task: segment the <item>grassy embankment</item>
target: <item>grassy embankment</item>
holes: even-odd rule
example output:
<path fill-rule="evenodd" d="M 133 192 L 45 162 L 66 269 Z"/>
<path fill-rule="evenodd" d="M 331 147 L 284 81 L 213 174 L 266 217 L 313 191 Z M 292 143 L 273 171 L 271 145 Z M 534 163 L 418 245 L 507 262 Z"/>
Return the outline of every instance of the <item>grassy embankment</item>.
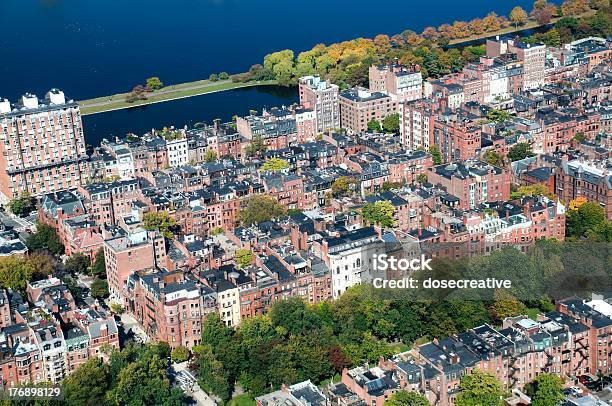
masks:
<path fill-rule="evenodd" d="M 240 88 L 264 85 L 272 85 L 277 83 L 273 80 L 269 81 L 259 81 L 243 83 L 235 83 L 229 80 L 224 81 L 212 82 L 207 79 L 198 81 L 166 86 L 154 92 L 147 93 L 147 99 L 129 103 L 124 100 L 130 93 L 124 93 L 80 101 L 78 102 L 80 106 L 82 115 L 87 115 L 142 106 L 168 101 L 180 99 Z"/>

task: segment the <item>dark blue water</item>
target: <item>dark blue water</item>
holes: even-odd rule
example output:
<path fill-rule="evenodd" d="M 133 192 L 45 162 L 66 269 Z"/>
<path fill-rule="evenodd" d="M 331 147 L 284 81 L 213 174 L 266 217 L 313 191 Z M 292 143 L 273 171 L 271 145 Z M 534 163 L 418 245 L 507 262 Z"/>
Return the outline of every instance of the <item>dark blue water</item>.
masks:
<path fill-rule="evenodd" d="M 150 76 L 160 76 L 165 83 L 177 83 L 205 78 L 212 72 L 227 71 L 231 73 L 245 71 L 254 63 L 260 62 L 266 53 L 285 48 L 305 50 L 318 43 L 328 43 L 360 37 L 372 37 L 379 33 L 395 34 L 407 29 L 419 31 L 426 26 L 483 16 L 490 11 L 506 15 L 517 4 L 529 10 L 533 0 L 439 0 L 432 2 L 408 0 L 312 0 L 306 1 L 262 0 L 0 0 L 0 96 L 14 100 L 28 90 L 41 95 L 52 87 L 62 88 L 70 98 L 83 99 L 126 91 Z M 86 119 L 88 141 L 94 142 L 101 137 L 101 131 L 127 131 L 142 127 L 143 120 L 150 117 L 156 120 L 145 127 L 158 126 L 162 122 L 173 122 L 175 113 L 185 111 L 172 104 L 202 103 L 198 117 L 211 119 L 224 114 L 232 108 L 225 96 L 217 94 L 186 102 L 166 103 L 153 114 L 148 109 L 125 113 L 108 113 L 110 118 L 99 116 Z M 268 103 L 282 104 L 289 101 L 282 98 L 275 100 L 267 93 L 235 92 L 236 113 L 250 102 L 249 108 Z M 247 97 L 245 103 L 236 102 L 238 97 Z"/>

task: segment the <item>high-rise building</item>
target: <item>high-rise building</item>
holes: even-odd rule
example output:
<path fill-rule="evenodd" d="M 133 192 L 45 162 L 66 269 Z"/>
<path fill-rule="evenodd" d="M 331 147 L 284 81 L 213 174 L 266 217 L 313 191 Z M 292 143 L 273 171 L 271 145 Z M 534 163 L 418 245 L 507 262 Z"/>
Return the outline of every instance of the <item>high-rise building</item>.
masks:
<path fill-rule="evenodd" d="M 83 183 L 87 175 L 86 164 L 86 152 L 80 110 L 76 102 L 66 100 L 63 91 L 53 89 L 47 93 L 45 100 L 40 100 L 33 94 L 25 94 L 18 103 L 13 105 L 6 99 L 0 99 L 0 198 L 4 200 L 15 198 L 26 192 L 36 195 L 67 189 Z"/>
<path fill-rule="evenodd" d="M 333 129 L 340 127 L 339 89 L 338 86 L 322 79 L 318 76 L 306 76 L 299 79 L 299 89 L 300 103 L 304 108 L 314 110 L 317 122 L 317 132 L 321 133 Z"/>

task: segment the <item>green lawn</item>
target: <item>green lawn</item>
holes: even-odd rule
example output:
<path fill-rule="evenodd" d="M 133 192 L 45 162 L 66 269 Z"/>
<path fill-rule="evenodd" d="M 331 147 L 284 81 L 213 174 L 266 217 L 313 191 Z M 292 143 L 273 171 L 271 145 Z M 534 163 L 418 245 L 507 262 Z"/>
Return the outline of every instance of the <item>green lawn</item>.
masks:
<path fill-rule="evenodd" d="M 117 94 L 112 96 L 101 97 L 93 99 L 81 101 L 79 103 L 82 115 L 87 115 L 110 111 L 135 107 L 167 101 L 185 98 L 239 88 L 263 85 L 269 85 L 276 84 L 276 81 L 262 81 L 242 83 L 234 83 L 230 81 L 225 81 L 217 83 L 206 80 L 186 83 L 164 87 L 158 91 L 147 94 L 147 100 L 138 101 L 133 103 L 127 103 L 125 99 L 128 93 Z M 94 105 L 99 103 L 105 103 L 100 105 Z"/>
<path fill-rule="evenodd" d="M 233 398 L 229 401 L 227 406 L 253 406 L 257 405 L 253 397 L 247 393 L 241 395 L 239 395 Z"/>

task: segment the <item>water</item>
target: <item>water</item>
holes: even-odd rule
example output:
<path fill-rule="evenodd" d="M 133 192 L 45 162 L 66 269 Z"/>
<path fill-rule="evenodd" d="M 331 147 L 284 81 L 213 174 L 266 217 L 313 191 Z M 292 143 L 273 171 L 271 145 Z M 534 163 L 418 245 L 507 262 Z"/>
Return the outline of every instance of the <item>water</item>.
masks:
<path fill-rule="evenodd" d="M 506 15 L 517 4 L 528 10 L 533 0 L 439 0 L 433 3 L 404 0 L 310 0 L 306 3 L 277 0 L 0 0 L 0 96 L 15 100 L 27 90 L 42 95 L 51 87 L 62 88 L 69 97 L 79 100 L 126 91 L 150 76 L 159 76 L 165 83 L 178 83 L 206 78 L 210 73 L 224 71 L 234 73 L 247 70 L 252 64 L 261 62 L 264 54 L 288 47 L 298 51 L 308 49 L 318 43 L 330 43 L 362 36 L 371 37 L 379 33 L 395 34 L 407 29 L 419 31 L 426 26 L 484 16 L 489 10 Z M 85 119 L 88 142 L 96 143 L 101 131 L 125 132 L 142 127 L 141 122 L 150 117 L 165 122 L 180 121 L 188 118 L 176 114 L 199 113 L 190 119 L 207 119 L 240 112 L 242 108 L 287 103 L 292 100 L 257 91 L 252 93 L 236 91 L 231 97 L 218 94 L 123 113 L 108 113 L 108 117 L 94 116 Z"/>

